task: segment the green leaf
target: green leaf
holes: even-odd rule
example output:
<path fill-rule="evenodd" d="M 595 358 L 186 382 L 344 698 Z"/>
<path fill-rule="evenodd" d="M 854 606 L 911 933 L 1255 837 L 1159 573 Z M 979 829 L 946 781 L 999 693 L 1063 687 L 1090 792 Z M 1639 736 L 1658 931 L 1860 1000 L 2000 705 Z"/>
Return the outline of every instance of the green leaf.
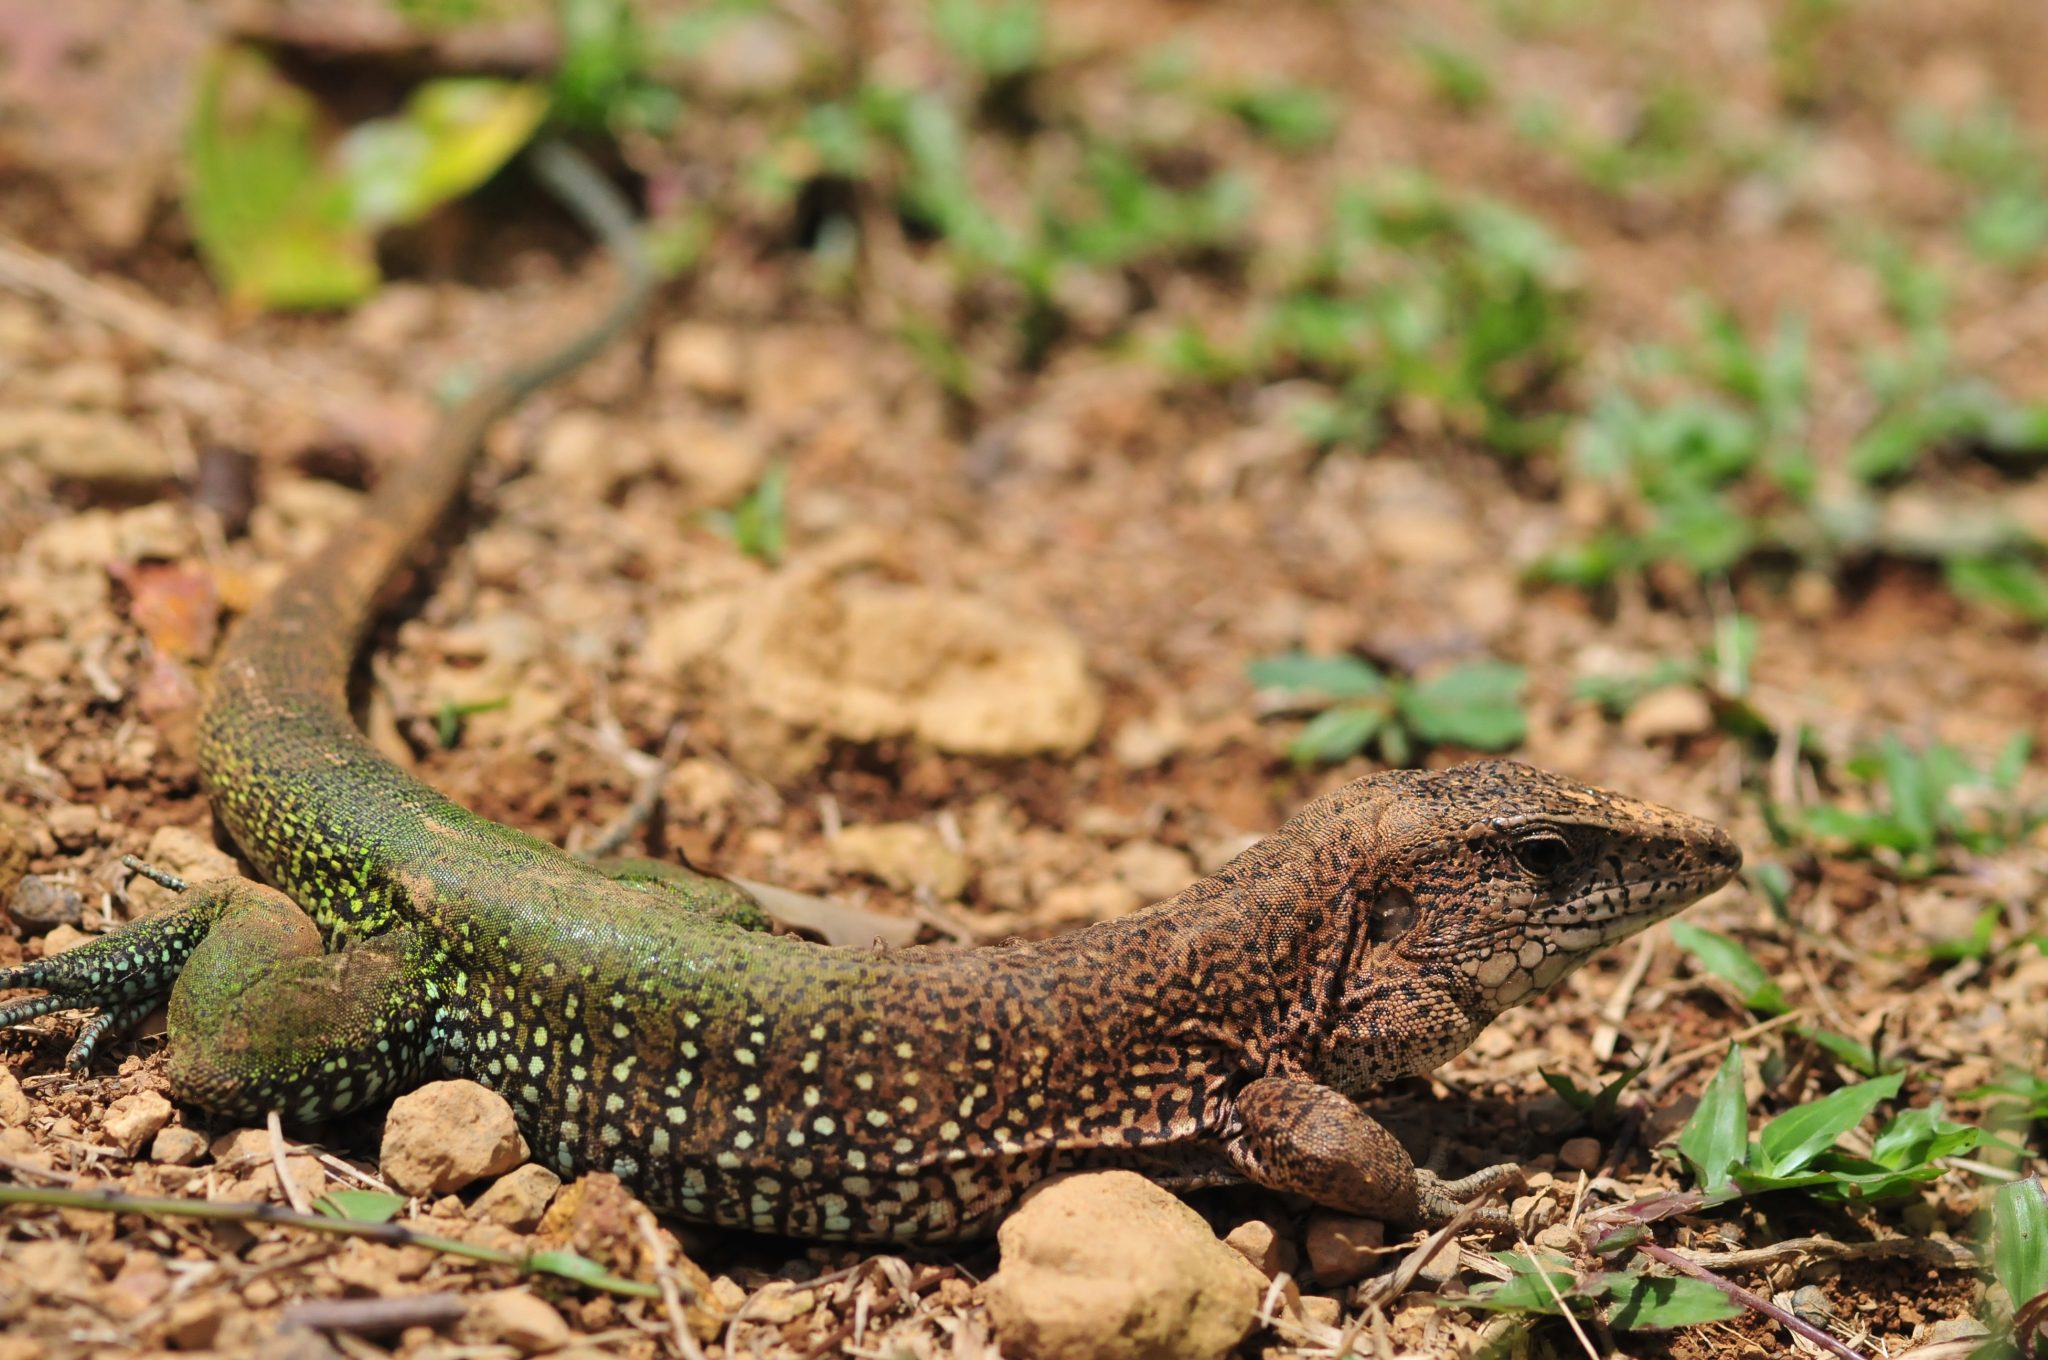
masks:
<path fill-rule="evenodd" d="M 1805 1026 L 1793 1026 L 1793 1031 L 1814 1044 L 1859 1074 L 1868 1077 L 1880 1075 L 1883 1069 L 1871 1047 L 1834 1031 Z"/>
<path fill-rule="evenodd" d="M 1881 1102 L 1898 1094 L 1904 1074 L 1895 1073 L 1842 1088 L 1816 1100 L 1789 1110 L 1767 1123 L 1758 1135 L 1759 1171 L 1779 1177 L 1796 1175 L 1820 1152 L 1830 1147 L 1844 1133 L 1858 1125 Z"/>
<path fill-rule="evenodd" d="M 2048 1189 L 2037 1176 L 2003 1185 L 1994 1197 L 1992 1208 L 1991 1255 L 1993 1271 L 2015 1309 L 2048 1291 Z"/>
<path fill-rule="evenodd" d="M 1381 696 L 1387 692 L 1387 682 L 1378 670 L 1363 660 L 1351 655 L 1317 656 L 1301 652 L 1257 659 L 1247 666 L 1248 676 L 1255 686 L 1340 699 Z"/>
<path fill-rule="evenodd" d="M 1290 757 L 1303 764 L 1341 761 L 1359 753 L 1387 720 L 1383 709 L 1365 706 L 1347 705 L 1326 710 L 1310 721 L 1288 746 Z"/>
<path fill-rule="evenodd" d="M 184 141 L 184 205 L 197 243 L 211 273 L 236 305 L 310 308 L 340 305 L 368 295 L 379 281 L 370 238 L 348 216 L 345 197 L 319 164 L 316 135 L 319 114 L 311 97 L 285 81 L 259 52 L 243 45 L 218 49 L 199 76 L 197 99 Z"/>
<path fill-rule="evenodd" d="M 1526 719 L 1519 699 L 1526 682 L 1526 672 L 1519 666 L 1492 660 L 1465 664 L 1404 688 L 1398 700 L 1403 723 L 1421 740 L 1434 744 L 1450 742 L 1485 751 L 1505 750 L 1519 744 L 1526 734 Z"/>
<path fill-rule="evenodd" d="M 1680 1153 L 1692 1168 L 1699 1188 L 1706 1191 L 1717 1190 L 1728 1181 L 1730 1168 L 1742 1162 L 1747 1150 L 1748 1122 L 1743 1083 L 1741 1046 L 1733 1045 L 1703 1092 L 1699 1105 L 1680 1133 L 1678 1143 Z"/>
<path fill-rule="evenodd" d="M 1672 921 L 1670 928 L 1676 942 L 1695 958 L 1707 972 L 1731 984 L 1744 1006 L 1763 1015 L 1781 1015 L 1789 1006 L 1779 987 L 1739 942 L 1726 935 L 1681 921 Z"/>
<path fill-rule="evenodd" d="M 390 1221 L 406 1206 L 406 1196 L 386 1192 L 362 1189 L 338 1189 L 329 1192 L 313 1202 L 312 1207 L 318 1212 L 333 1218 L 366 1223 L 384 1223 Z"/>
<path fill-rule="evenodd" d="M 1720 1290 L 1704 1281 L 1689 1278 L 1630 1274 L 1612 1277 L 1613 1303 L 1607 1317 L 1610 1325 L 1619 1330 L 1661 1330 L 1726 1320 L 1740 1315 L 1742 1310 Z"/>
<path fill-rule="evenodd" d="M 1945 581 L 1951 591 L 1964 600 L 2005 610 L 2032 622 L 2048 622 L 2048 579 L 2036 563 L 2016 555 L 1993 557 L 1951 557 L 1944 562 Z"/>
<path fill-rule="evenodd" d="M 561 1249 L 537 1252 L 525 1257 L 521 1264 L 528 1269 L 600 1288 L 638 1293 L 656 1293 L 651 1286 L 615 1275 L 598 1263 L 571 1250 Z"/>
<path fill-rule="evenodd" d="M 1883 1167 L 1898 1170 L 1925 1165 L 1944 1157 L 1960 1155 L 1973 1150 L 1981 1140 L 1981 1130 L 1942 1119 L 1942 1103 L 1938 1099 L 1927 1106 L 1904 1110 L 1886 1123 L 1874 1140 L 1871 1160 Z"/>
<path fill-rule="evenodd" d="M 340 180 L 352 220 L 370 229 L 417 222 L 438 206 L 474 189 L 499 169 L 529 141 L 547 112 L 548 94 L 538 86 L 490 78 L 466 77 L 429 80 L 415 91 L 399 115 L 358 125 L 343 138 L 339 148 Z"/>

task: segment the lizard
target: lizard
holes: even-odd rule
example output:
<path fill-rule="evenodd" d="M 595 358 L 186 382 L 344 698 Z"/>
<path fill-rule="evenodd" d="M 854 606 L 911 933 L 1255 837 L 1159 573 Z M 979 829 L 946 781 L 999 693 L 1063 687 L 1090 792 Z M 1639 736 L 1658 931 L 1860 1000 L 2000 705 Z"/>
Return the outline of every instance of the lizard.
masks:
<path fill-rule="evenodd" d="M 596 865 L 462 808 L 379 754 L 352 720 L 346 683 L 384 593 L 460 495 L 490 422 L 630 325 L 650 287 L 629 214 L 607 182 L 561 148 L 541 148 L 535 166 L 608 243 L 626 279 L 611 312 L 535 364 L 489 380 L 447 413 L 422 458 L 386 471 L 362 512 L 240 621 L 216 658 L 202 712 L 200 766 L 217 816 L 270 886 L 234 876 L 190 885 L 169 905 L 74 949 L 0 972 L 0 987 L 41 993 L 0 1008 L 0 1026 L 63 1009 L 95 1010 L 69 1058 L 82 1066 L 98 1041 L 168 1001 L 166 1072 L 175 1097 L 218 1116 L 318 1122 L 391 1097 L 434 1076 L 469 1076 L 504 1095 L 536 1159 L 564 1175 L 609 1170 L 653 1207 L 688 1219 L 812 1238 L 934 1243 L 986 1235 L 1035 1183 L 1066 1168 L 1134 1168 L 1175 1189 L 1247 1181 L 1337 1210 L 1404 1223 L 1441 1223 L 1516 1175 L 1513 1163 L 1446 1181 L 1357 1104 L 1372 1088 L 1443 1065 L 1504 1010 L 1539 995 L 1595 954 L 1723 885 L 1742 862 L 1734 840 L 1711 822 L 1505 760 L 1370 775 L 1321 796 L 1226 865 L 1159 905 L 1047 939 L 971 948 L 846 949 L 774 932 L 747 891 L 694 869 Z"/>

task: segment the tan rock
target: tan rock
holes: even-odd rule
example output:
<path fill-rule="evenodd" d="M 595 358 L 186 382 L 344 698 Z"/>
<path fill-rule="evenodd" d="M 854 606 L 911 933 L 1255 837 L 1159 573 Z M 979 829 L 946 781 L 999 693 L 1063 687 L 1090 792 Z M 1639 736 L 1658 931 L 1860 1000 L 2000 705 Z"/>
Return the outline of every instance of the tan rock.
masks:
<path fill-rule="evenodd" d="M 1115 876 L 1147 902 L 1159 901 L 1178 893 L 1199 877 L 1193 862 L 1185 851 L 1148 841 L 1132 841 L 1117 848 L 1110 857 L 1110 866 Z"/>
<path fill-rule="evenodd" d="M 5 1067 L 0 1067 L 0 1128 L 19 1128 L 27 1124 L 32 1117 L 33 1107 L 13 1071 Z"/>
<path fill-rule="evenodd" d="M 1362 1277 L 1378 1263 L 1385 1240 L 1385 1226 L 1378 1220 L 1317 1212 L 1310 1218 L 1305 1237 L 1305 1248 L 1310 1270 L 1316 1280 L 1325 1284 L 1347 1283 Z"/>
<path fill-rule="evenodd" d="M 167 1124 L 173 1112 L 170 1102 L 162 1095 L 152 1091 L 135 1093 L 121 1097 L 108 1106 L 102 1121 L 102 1134 L 131 1158 Z"/>
<path fill-rule="evenodd" d="M 1676 684 L 1658 688 L 1646 694 L 1629 709 L 1622 722 L 1623 731 L 1635 739 L 1645 743 L 1697 735 L 1710 731 L 1714 721 L 1712 709 L 1704 694 L 1697 687 L 1687 684 Z"/>
<path fill-rule="evenodd" d="M 1293 1243 L 1272 1222 L 1254 1218 L 1238 1225 L 1222 1238 L 1225 1243 L 1241 1254 L 1269 1278 L 1285 1273 L 1291 1275 L 1298 1263 L 1298 1254 Z"/>
<path fill-rule="evenodd" d="M 487 1293 L 474 1300 L 469 1314 L 459 1328 L 463 1335 L 479 1342 L 507 1345 L 523 1355 L 541 1354 L 559 1349 L 571 1339 L 568 1325 L 555 1309 L 525 1288 L 512 1288 Z"/>
<path fill-rule="evenodd" d="M 90 942 L 98 937 L 82 930 L 69 923 L 60 923 L 42 937 L 42 952 L 44 957 L 50 957 Z"/>
<path fill-rule="evenodd" d="M 742 690 L 751 704 L 784 722 L 814 727 L 855 742 L 911 734 L 942 750 L 970 755 L 1007 756 L 1079 750 L 1095 737 L 1103 703 L 1077 638 L 1059 625 L 1020 618 L 981 599 L 947 592 L 890 585 L 851 585 L 816 572 L 773 581 L 740 613 L 723 657 L 733 673 L 747 678 Z"/>
<path fill-rule="evenodd" d="M 15 408 L 0 413 L 0 460 L 26 455 L 52 476 L 110 486 L 146 488 L 171 478 L 178 471 L 169 450 L 162 442 L 148 437 L 135 422 L 109 412 L 68 410 L 60 407 Z"/>
<path fill-rule="evenodd" d="M 165 1319 L 164 1338 L 169 1345 L 181 1350 L 210 1350 L 229 1309 L 228 1300 L 217 1293 L 196 1293 L 178 1300 L 172 1305 Z"/>
<path fill-rule="evenodd" d="M 970 869 L 965 857 L 947 845 L 936 829 L 917 823 L 901 822 L 844 827 L 829 843 L 835 866 L 843 872 L 864 874 L 902 892 L 926 888 L 942 899 L 956 899 L 967 885 Z"/>
<path fill-rule="evenodd" d="M 984 1287 L 984 1296 L 1006 1353 L 1055 1360 L 1217 1360 L 1233 1351 L 1249 1331 L 1268 1282 L 1255 1266 L 1215 1237 L 1201 1217 L 1171 1194 L 1134 1172 L 1115 1170 L 1056 1177 L 1033 1191 L 998 1231 L 1002 1266 Z"/>
<path fill-rule="evenodd" d="M 468 1211 L 471 1217 L 498 1224 L 518 1232 L 530 1232 L 540 1221 L 550 1200 L 561 1185 L 560 1177 L 545 1167 L 530 1162 L 502 1176 L 481 1195 Z"/>
<path fill-rule="evenodd" d="M 1578 1171 L 1591 1171 L 1600 1165 L 1604 1153 L 1599 1140 L 1589 1137 L 1575 1137 L 1564 1142 L 1559 1149 L 1558 1159 L 1564 1165 Z"/>
<path fill-rule="evenodd" d="M 186 1166 L 196 1164 L 207 1151 L 207 1140 L 195 1130 L 179 1126 L 162 1128 L 152 1140 L 149 1156 L 152 1161 L 169 1165 Z"/>
<path fill-rule="evenodd" d="M 233 857 L 215 845 L 209 837 L 190 827 L 164 826 L 153 832 L 141 859 L 151 867 L 195 883 L 238 875 L 238 867 Z M 127 894 L 137 912 L 155 911 L 172 903 L 178 895 L 142 876 L 136 875 L 129 879 Z"/>
<path fill-rule="evenodd" d="M 732 327 L 699 321 L 686 321 L 670 326 L 662 333 L 655 350 L 656 378 L 718 401 L 731 401 L 742 394 L 745 380 L 744 357 L 736 331 Z"/>
<path fill-rule="evenodd" d="M 1304 1320 L 1312 1324 L 1327 1327 L 1334 1327 L 1341 1321 L 1343 1309 L 1341 1300 L 1333 1296 L 1305 1294 L 1300 1297 L 1300 1309 Z"/>
<path fill-rule="evenodd" d="M 27 814 L 10 804 L 0 804 L 0 902 L 6 901 L 26 875 L 34 852 L 35 839 L 28 823 Z"/>
<path fill-rule="evenodd" d="M 429 1083 L 394 1100 L 384 1128 L 379 1163 L 389 1182 L 406 1193 L 417 1195 L 453 1193 L 481 1179 L 504 1174 L 520 1164 L 526 1152 L 511 1110 L 502 1096 L 472 1081 L 452 1080 Z"/>

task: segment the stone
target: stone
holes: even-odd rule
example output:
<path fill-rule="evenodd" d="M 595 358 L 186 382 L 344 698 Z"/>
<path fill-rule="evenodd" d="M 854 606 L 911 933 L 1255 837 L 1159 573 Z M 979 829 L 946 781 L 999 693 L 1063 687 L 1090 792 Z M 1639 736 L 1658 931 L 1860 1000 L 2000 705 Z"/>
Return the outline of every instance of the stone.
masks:
<path fill-rule="evenodd" d="M 1001 1266 L 982 1291 L 1005 1353 L 1054 1360 L 1221 1360 L 1249 1333 L 1268 1283 L 1257 1267 L 1215 1237 L 1199 1214 L 1164 1189 L 1132 1171 L 1112 1170 L 1055 1177 L 1034 1189 L 998 1230 Z"/>
<path fill-rule="evenodd" d="M 1604 1153 L 1599 1140 L 1589 1137 L 1575 1137 L 1564 1142 L 1559 1148 L 1558 1159 L 1562 1164 L 1575 1170 L 1590 1172 L 1600 1165 Z"/>
<path fill-rule="evenodd" d="M 60 804 L 51 808 L 47 814 L 47 824 L 51 834 L 60 848 L 70 851 L 78 851 L 91 845 L 98 839 L 103 823 L 96 808 L 78 804 Z"/>
<path fill-rule="evenodd" d="M 25 1126 L 33 1116 L 33 1107 L 13 1071 L 5 1067 L 0 1067 L 0 1128 L 19 1128 Z"/>
<path fill-rule="evenodd" d="M 1298 1262 L 1298 1254 L 1293 1243 L 1270 1221 L 1253 1219 L 1237 1225 L 1222 1240 L 1241 1254 L 1269 1278 L 1285 1273 L 1292 1274 Z"/>
<path fill-rule="evenodd" d="M 211 1348 L 229 1309 L 228 1301 L 218 1293 L 194 1293 L 173 1303 L 166 1316 L 164 1326 L 164 1339 L 171 1346 L 181 1350 L 206 1350 Z"/>
<path fill-rule="evenodd" d="M 1146 902 L 1156 902 L 1172 896 L 1194 882 L 1198 875 L 1192 860 L 1185 851 L 1148 841 L 1132 841 L 1117 848 L 1110 856 L 1110 866 L 1117 879 L 1133 890 Z"/>
<path fill-rule="evenodd" d="M 19 880 L 8 900 L 8 914 L 23 925 L 36 929 L 60 926 L 76 928 L 82 922 L 85 900 L 74 886 L 44 875 L 28 874 Z"/>
<path fill-rule="evenodd" d="M 1636 740 L 1645 743 L 1670 740 L 1703 734 L 1711 730 L 1714 722 L 1713 712 L 1705 694 L 1690 684 L 1676 684 L 1658 688 L 1642 696 L 1629 710 L 1621 722 L 1624 732 Z"/>
<path fill-rule="evenodd" d="M 140 1092 L 120 1097 L 109 1105 L 102 1120 L 101 1129 L 106 1138 L 132 1158 L 166 1126 L 173 1112 L 170 1102 L 161 1094 L 154 1092 Z"/>
<path fill-rule="evenodd" d="M 1305 1294 L 1300 1297 L 1300 1310 L 1305 1321 L 1311 1324 L 1326 1327 L 1336 1327 L 1341 1320 L 1343 1309 L 1341 1299 L 1328 1295 Z"/>
<path fill-rule="evenodd" d="M 468 1211 L 470 1217 L 499 1224 L 516 1232 L 530 1232 L 540 1221 L 550 1200 L 561 1185 L 561 1180 L 554 1172 L 538 1164 L 528 1163 L 504 1175 L 485 1190 Z"/>
<path fill-rule="evenodd" d="M 655 348 L 655 370 L 657 378 L 717 401 L 733 401 L 743 393 L 745 384 L 745 362 L 737 332 L 732 327 L 701 321 L 683 321 L 665 329 Z"/>
<path fill-rule="evenodd" d="M 1385 1242 L 1385 1227 L 1379 1220 L 1318 1212 L 1309 1219 L 1305 1239 L 1305 1246 L 1310 1272 L 1317 1281 L 1326 1284 L 1348 1283 L 1362 1277 L 1376 1265 Z"/>
<path fill-rule="evenodd" d="M 464 1336 L 477 1342 L 502 1344 L 511 1347 L 522 1355 L 535 1355 L 557 1350 L 569 1341 L 571 1335 L 567 1323 L 555 1309 L 525 1288 L 510 1288 L 491 1292 L 476 1298 L 459 1329 Z"/>
<path fill-rule="evenodd" d="M 178 472 L 169 449 L 161 442 L 147 437 L 136 422 L 110 412 L 44 407 L 0 410 L 0 460 L 26 455 L 51 476 L 110 487 L 147 489 L 170 479 Z"/>
<path fill-rule="evenodd" d="M 10 804 L 0 804 L 0 901 L 8 901 L 25 878 L 34 853 L 35 839 L 24 812 Z"/>
<path fill-rule="evenodd" d="M 918 823 L 897 822 L 844 827 L 829 843 L 835 867 L 844 872 L 866 875 L 902 892 L 925 887 L 941 899 L 956 899 L 966 887 L 971 870 L 964 856 L 947 845 L 936 829 Z"/>
<path fill-rule="evenodd" d="M 520 1164 L 527 1155 L 509 1104 L 497 1093 L 469 1080 L 431 1082 L 394 1100 L 385 1124 L 379 1159 L 383 1174 L 395 1187 L 411 1195 L 450 1194 L 482 1179 L 502 1175 Z"/>
<path fill-rule="evenodd" d="M 974 596 L 896 585 L 839 583 L 828 575 L 791 573 L 771 581 L 739 612 L 722 657 L 750 705 L 783 722 L 815 728 L 854 742 L 912 735 L 945 752 L 990 757 L 1076 752 L 1094 739 L 1103 704 L 1079 640 L 1061 625 L 1024 619 Z"/>
<path fill-rule="evenodd" d="M 152 1161 L 177 1166 L 195 1165 L 207 1151 L 207 1139 L 195 1130 L 179 1126 L 162 1128 L 152 1140 L 149 1156 Z"/>
<path fill-rule="evenodd" d="M 238 866 L 233 856 L 216 846 L 209 837 L 190 827 L 163 826 L 153 832 L 140 859 L 151 867 L 176 876 L 194 884 L 238 875 Z M 137 912 L 153 911 L 173 903 L 178 895 L 140 875 L 133 875 L 127 885 L 127 896 Z"/>

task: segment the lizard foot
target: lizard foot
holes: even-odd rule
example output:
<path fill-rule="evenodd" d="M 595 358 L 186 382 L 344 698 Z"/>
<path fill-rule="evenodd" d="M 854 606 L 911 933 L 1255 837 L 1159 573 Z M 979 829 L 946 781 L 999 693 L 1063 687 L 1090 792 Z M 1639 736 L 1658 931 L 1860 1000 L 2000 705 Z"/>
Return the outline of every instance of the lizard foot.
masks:
<path fill-rule="evenodd" d="M 1521 1168 L 1516 1163 L 1500 1163 L 1455 1180 L 1444 1180 L 1434 1171 L 1419 1168 L 1415 1173 L 1417 1194 L 1417 1217 L 1425 1227 L 1438 1227 L 1464 1211 L 1469 1201 L 1508 1185 L 1520 1185 L 1523 1179 Z M 1498 1204 L 1477 1208 L 1469 1221 L 1476 1226 L 1498 1230 L 1512 1228 L 1513 1222 L 1509 1209 Z"/>
<path fill-rule="evenodd" d="M 101 1041 L 130 1031 L 168 997 L 180 970 L 218 913 L 218 893 L 207 884 L 170 907 L 67 951 L 0 972 L 0 990 L 35 989 L 44 993 L 0 1006 L 0 1028 L 18 1025 L 54 1011 L 89 1010 L 97 1012 L 82 1028 L 64 1060 L 73 1071 L 85 1069 Z M 184 894 L 187 884 L 171 875 L 161 875 L 131 860 L 130 866 Z"/>

